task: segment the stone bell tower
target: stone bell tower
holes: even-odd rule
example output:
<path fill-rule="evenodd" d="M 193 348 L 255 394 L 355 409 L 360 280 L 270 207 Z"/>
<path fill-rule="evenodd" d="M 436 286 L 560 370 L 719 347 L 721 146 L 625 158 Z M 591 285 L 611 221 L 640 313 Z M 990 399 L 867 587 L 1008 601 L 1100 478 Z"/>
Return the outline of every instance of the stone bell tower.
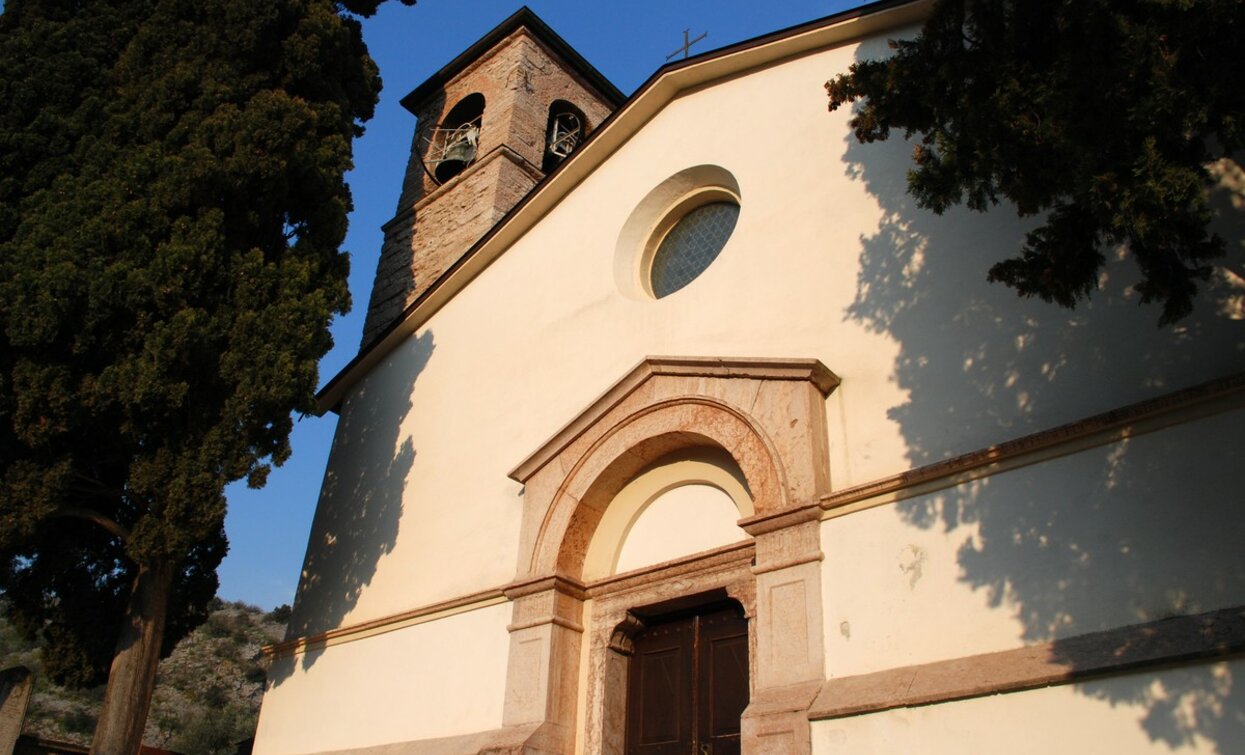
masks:
<path fill-rule="evenodd" d="M 532 12 L 523 7 L 405 97 L 401 102 L 418 120 L 396 215 L 384 227 L 384 242 L 366 318 L 361 348 L 368 348 L 453 265 L 625 99 L 617 89 Z"/>

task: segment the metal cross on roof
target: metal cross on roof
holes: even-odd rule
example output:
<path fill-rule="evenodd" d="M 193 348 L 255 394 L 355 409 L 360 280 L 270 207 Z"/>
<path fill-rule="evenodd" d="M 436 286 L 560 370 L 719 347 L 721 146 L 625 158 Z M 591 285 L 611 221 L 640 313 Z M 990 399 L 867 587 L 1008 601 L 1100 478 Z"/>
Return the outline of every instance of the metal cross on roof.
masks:
<path fill-rule="evenodd" d="M 665 57 L 667 61 L 682 53 L 684 60 L 688 57 L 691 46 L 707 37 L 707 32 L 702 34 L 694 40 L 689 40 L 689 35 L 690 29 L 684 29 L 683 33 L 684 41 L 683 46 Z"/>

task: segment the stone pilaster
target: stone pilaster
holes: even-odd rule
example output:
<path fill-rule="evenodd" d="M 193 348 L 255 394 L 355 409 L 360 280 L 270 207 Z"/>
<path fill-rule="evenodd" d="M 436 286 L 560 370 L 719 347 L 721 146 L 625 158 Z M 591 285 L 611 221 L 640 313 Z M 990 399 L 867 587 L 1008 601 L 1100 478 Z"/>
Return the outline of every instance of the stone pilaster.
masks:
<path fill-rule="evenodd" d="M 576 694 L 583 627 L 583 588 L 575 582 L 558 577 L 512 584 L 505 592 L 514 603 L 510 635 L 510 647 L 503 721 L 505 736 L 485 751 L 492 753 L 573 753 L 575 738 Z"/>
<path fill-rule="evenodd" d="M 781 752 L 796 755 L 811 752 L 811 732 L 806 711 L 820 689 L 825 673 L 821 588 L 819 510 L 813 507 L 781 517 L 744 525 L 756 542 L 756 563 L 752 570 L 756 577 L 757 611 L 756 632 L 757 672 L 751 702 L 742 719 L 742 739 L 745 752 Z"/>

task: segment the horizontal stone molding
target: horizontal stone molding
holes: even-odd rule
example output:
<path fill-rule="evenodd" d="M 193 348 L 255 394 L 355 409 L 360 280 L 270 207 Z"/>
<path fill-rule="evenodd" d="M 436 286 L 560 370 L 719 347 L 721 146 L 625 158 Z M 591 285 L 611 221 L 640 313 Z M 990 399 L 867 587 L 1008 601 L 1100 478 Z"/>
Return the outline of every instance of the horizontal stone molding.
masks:
<path fill-rule="evenodd" d="M 672 560 L 597 581 L 587 586 L 561 575 L 522 581 L 412 609 L 408 611 L 329 631 L 288 640 L 261 648 L 266 657 L 275 658 L 364 638 L 413 625 L 507 602 L 549 590 L 556 590 L 580 600 L 626 590 L 650 582 L 656 573 L 668 577 L 705 570 L 720 562 L 725 565 L 753 558 L 754 546 L 751 541 L 743 541 L 710 551 Z M 582 631 L 581 625 L 564 622 L 567 628 Z M 531 624 L 552 623 L 548 618 Z"/>
<path fill-rule="evenodd" d="M 751 567 L 751 570 L 754 575 L 759 575 L 782 570 L 808 563 L 816 563 L 824 560 L 824 554 L 819 551 L 815 553 L 809 553 L 782 560 Z"/>
<path fill-rule="evenodd" d="M 887 477 L 829 493 L 820 499 L 823 519 L 924 494 L 996 473 L 1036 463 L 1245 406 L 1245 373 L 1240 373 L 1127 406 Z"/>
<path fill-rule="evenodd" d="M 440 736 L 434 739 L 421 739 L 347 750 L 323 750 L 308 755 L 463 755 L 463 753 L 480 753 L 496 740 L 501 738 L 505 730 L 495 729 L 486 731 L 475 731 L 471 734 L 459 734 L 455 736 Z"/>
<path fill-rule="evenodd" d="M 507 145 L 503 144 L 491 149 L 468 165 L 463 171 L 439 186 L 433 191 L 406 207 L 402 208 L 388 221 L 381 226 L 382 232 L 387 233 L 395 229 L 412 223 L 416 215 L 425 207 L 451 191 L 456 187 L 465 183 L 470 176 L 481 170 L 494 161 L 504 156 L 538 182 L 543 176 L 539 169 Z"/>
<path fill-rule="evenodd" d="M 820 506 L 816 503 L 810 504 L 769 514 L 757 515 L 739 520 L 737 524 L 753 537 L 798 525 L 802 523 L 819 519 L 822 513 Z"/>
<path fill-rule="evenodd" d="M 507 602 L 502 586 L 483 591 L 422 606 L 399 613 L 312 635 L 291 639 L 261 648 L 263 654 L 271 659 L 373 636 L 415 625 Z"/>
<path fill-rule="evenodd" d="M 512 633 L 531 628 L 551 624 L 557 626 L 579 633 L 583 633 L 584 629 L 582 623 L 576 622 L 554 615 L 547 617 L 537 618 L 521 622 L 513 623 L 507 626 L 507 630 Z"/>
<path fill-rule="evenodd" d="M 1097 632 L 1006 651 L 995 652 L 828 680 L 823 685 L 807 714 L 810 720 L 832 719 L 899 708 L 926 705 L 1070 683 L 1106 675 L 1177 662 L 1231 656 L 1245 652 L 1245 606 L 1183 616 Z"/>
<path fill-rule="evenodd" d="M 555 753 L 559 731 L 547 724 L 530 723 L 470 733 L 369 746 L 342 750 L 320 751 L 308 755 L 465 755 L 477 753 L 484 755 L 518 755 L 528 753 Z"/>
<path fill-rule="evenodd" d="M 586 591 L 587 596 L 594 599 L 650 588 L 654 582 L 675 580 L 692 575 L 732 569 L 741 563 L 750 564 L 755 558 L 755 545 L 750 541 L 742 541 L 708 551 L 670 560 L 595 581 L 589 584 Z"/>
<path fill-rule="evenodd" d="M 553 590 L 580 600 L 585 599 L 585 586 L 577 580 L 562 574 L 540 577 L 512 582 L 503 588 L 505 596 L 512 600 Z"/>
<path fill-rule="evenodd" d="M 1240 373 L 939 462 L 827 494 L 820 499 L 821 517 L 833 517 L 919 495 L 989 475 L 1245 406 L 1245 373 Z M 646 581 L 651 573 L 685 564 L 693 566 L 715 552 L 694 555 L 604 579 L 586 586 L 564 576 L 547 577 L 501 586 L 355 625 L 265 647 L 264 654 L 274 657 L 390 631 L 425 621 L 496 604 L 527 594 L 553 587 L 584 598 Z M 700 374 L 740 374 L 747 369 L 770 370 L 769 378 L 815 380 L 820 363 L 807 359 L 807 365 L 793 365 L 790 360 L 750 360 L 650 358 L 641 363 L 593 404 L 587 414 L 603 415 L 652 374 Z M 802 508 L 740 521 L 754 535 L 798 525 L 811 517 L 803 509 Z M 554 445 L 568 433 L 567 443 L 583 430 L 576 421 L 545 445 Z M 718 549 L 724 555 L 746 547 L 753 554 L 753 543 L 745 542 Z M 536 459 L 534 455 L 521 469 Z"/>

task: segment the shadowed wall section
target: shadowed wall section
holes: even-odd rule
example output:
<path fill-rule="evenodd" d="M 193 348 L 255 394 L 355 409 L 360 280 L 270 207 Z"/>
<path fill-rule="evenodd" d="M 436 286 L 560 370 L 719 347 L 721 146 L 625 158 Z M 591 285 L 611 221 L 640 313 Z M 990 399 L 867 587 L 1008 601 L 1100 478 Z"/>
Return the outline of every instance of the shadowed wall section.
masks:
<path fill-rule="evenodd" d="M 903 494 L 897 503 L 829 520 L 824 525 L 828 673 L 837 677 L 1075 637 L 1091 632 L 1240 605 L 1245 594 L 1245 569 L 1238 553 L 1245 529 L 1236 476 L 1243 462 L 1240 401 L 1188 412 L 1114 441 L 1075 445 L 1012 471 L 986 474 L 922 495 Z M 879 225 L 861 238 L 856 298 L 843 310 L 843 319 L 892 338 L 899 345 L 893 376 L 907 397 L 886 411 L 903 435 L 910 467 L 933 465 L 963 453 L 1235 373 L 1245 367 L 1245 324 L 1241 309 L 1241 244 L 1236 242 L 1191 317 L 1173 328 L 1155 329 L 1156 308 L 1138 306 L 1131 261 L 1113 260 L 1090 302 L 1072 311 L 1018 298 L 1003 286 L 979 284 L 991 263 L 1016 253 L 1025 229 L 1001 212 L 984 216 L 955 209 L 940 217 L 917 208 L 904 189 L 911 148 L 898 140 L 862 146 L 848 136 L 841 146 L 847 177 L 860 181 L 881 206 Z M 1122 738 L 1162 750 L 1231 752 L 1245 739 L 1241 685 L 1230 664 L 1117 677 L 1029 697 L 949 706 L 946 721 L 994 714 L 1023 728 L 1104 709 L 1097 702 L 1075 712 L 1077 695 L 1137 712 L 1140 726 L 1128 732 L 1124 716 L 1114 717 Z M 856 721 L 819 724 L 819 742 L 866 752 L 864 733 L 931 726 L 943 713 L 875 714 Z M 1220 233 L 1239 240 L 1243 217 L 1240 187 L 1227 181 L 1216 190 Z M 861 46 L 857 56 L 885 55 L 881 41 Z"/>

